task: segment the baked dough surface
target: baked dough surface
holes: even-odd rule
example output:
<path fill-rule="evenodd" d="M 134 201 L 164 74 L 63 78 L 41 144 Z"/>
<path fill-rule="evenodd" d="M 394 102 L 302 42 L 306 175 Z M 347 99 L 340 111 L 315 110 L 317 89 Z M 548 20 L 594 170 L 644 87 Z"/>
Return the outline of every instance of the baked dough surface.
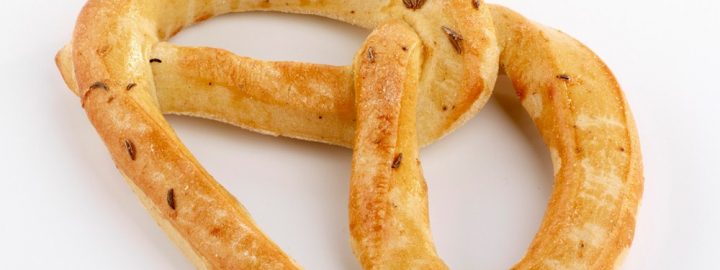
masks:
<path fill-rule="evenodd" d="M 642 164 L 636 128 L 621 89 L 607 66 L 585 46 L 559 31 L 539 25 L 506 8 L 468 0 L 426 1 L 354 1 L 328 0 L 246 1 L 174 0 L 142 1 L 108 1 L 90 0 L 79 16 L 72 43 L 60 51 L 55 60 L 68 86 L 81 98 L 81 104 L 123 175 L 153 217 L 199 269 L 297 269 L 301 268 L 258 228 L 242 205 L 209 175 L 185 147 L 163 117 L 163 113 L 190 115 L 226 122 L 263 133 L 341 145 L 354 149 L 350 197 L 350 228 L 354 253 L 366 269 L 442 269 L 447 267 L 436 254 L 428 223 L 426 188 L 417 149 L 445 135 L 474 115 L 488 100 L 499 69 L 504 70 L 551 152 L 555 171 L 554 189 L 542 224 L 527 253 L 513 269 L 616 269 L 632 241 L 637 210 L 643 189 Z M 265 10 L 321 15 L 374 30 L 350 67 L 341 67 L 289 62 L 268 62 L 237 56 L 221 49 L 181 47 L 162 42 L 186 26 L 226 12 Z"/>

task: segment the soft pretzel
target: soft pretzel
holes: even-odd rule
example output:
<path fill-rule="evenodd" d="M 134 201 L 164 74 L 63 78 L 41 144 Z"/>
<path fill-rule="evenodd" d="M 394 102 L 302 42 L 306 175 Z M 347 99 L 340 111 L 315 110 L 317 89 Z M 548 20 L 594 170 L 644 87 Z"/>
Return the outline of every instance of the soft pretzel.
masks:
<path fill-rule="evenodd" d="M 366 269 L 446 269 L 434 250 L 428 224 L 426 188 L 417 156 L 418 145 L 425 145 L 452 130 L 477 111 L 487 99 L 499 65 L 511 80 L 523 105 L 533 119 L 550 150 L 555 170 L 555 186 L 542 225 L 527 253 L 513 269 L 616 269 L 632 241 L 636 212 L 642 192 L 642 166 L 637 134 L 627 103 L 612 73 L 591 51 L 567 35 L 532 22 L 503 7 L 486 5 L 480 1 L 391 1 L 384 6 L 373 1 L 301 1 L 282 4 L 269 1 L 179 2 L 168 15 L 165 3 L 90 2 L 80 16 L 73 43 L 60 51 L 56 60 L 68 85 L 81 97 L 88 115 L 113 155 L 114 161 L 160 224 L 199 268 L 298 268 L 292 261 L 258 230 L 243 208 L 197 164 L 164 121 L 159 112 L 195 115 L 235 124 L 261 132 L 341 145 L 354 148 L 350 201 L 350 225 L 354 253 Z M 184 18 L 203 19 L 222 12 L 258 9 L 317 14 L 376 29 L 356 57 L 352 68 L 284 62 L 264 62 L 236 56 L 221 50 L 205 48 L 186 48 L 155 42 L 171 35 L 189 22 Z M 111 25 L 119 29 L 109 35 L 102 30 Z M 134 16 L 153 22 L 122 20 Z M 179 15 L 183 9 L 193 16 Z"/>

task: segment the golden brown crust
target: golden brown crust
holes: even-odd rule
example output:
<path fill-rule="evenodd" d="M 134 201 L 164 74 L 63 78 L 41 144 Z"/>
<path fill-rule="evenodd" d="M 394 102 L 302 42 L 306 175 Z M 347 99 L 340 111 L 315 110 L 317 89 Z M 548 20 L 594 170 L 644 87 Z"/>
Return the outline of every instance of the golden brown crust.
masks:
<path fill-rule="evenodd" d="M 493 6 L 492 10 L 502 51 L 500 63 L 516 89 L 523 105 L 533 118 L 553 157 L 555 172 L 555 184 L 542 225 L 524 258 L 516 265 L 514 269 L 615 269 L 630 245 L 634 234 L 635 218 L 643 186 L 641 158 L 637 135 L 632 117 L 619 85 L 605 64 L 585 46 L 561 32 L 538 25 L 503 7 Z"/>
<path fill-rule="evenodd" d="M 409 11 L 399 3 L 384 4 L 368 1 L 289 1 L 280 4 L 258 1 L 91 1 L 85 5 L 78 19 L 71 47 L 67 47 L 56 59 L 67 83 L 80 97 L 89 118 L 106 144 L 118 168 L 129 180 L 145 204 L 165 230 L 187 251 L 188 246 L 199 268 L 263 269 L 298 268 L 296 264 L 262 233 L 239 203 L 209 176 L 180 142 L 161 114 L 160 108 L 172 108 L 174 93 L 158 92 L 158 80 L 170 73 L 159 72 L 153 76 L 153 66 L 162 65 L 164 60 L 153 55 L 153 47 L 167 48 L 164 52 L 174 52 L 169 46 L 158 42 L 172 35 L 185 26 L 229 11 L 260 10 L 274 10 L 323 15 L 370 27 L 393 17 L 411 18 L 416 25 L 441 19 L 468 36 L 468 42 L 493 40 L 492 31 L 473 32 L 481 28 L 479 23 L 490 21 L 489 12 L 471 12 L 467 9 L 453 11 L 459 1 L 450 1 L 441 5 L 428 5 L 425 13 Z M 300 137 L 348 143 L 352 129 L 352 118 L 329 114 L 324 122 L 337 121 L 340 133 L 334 135 L 323 132 L 312 133 L 312 127 L 305 118 L 294 126 L 279 124 L 278 119 L 289 118 L 293 111 L 308 114 L 323 112 L 328 97 L 311 100 L 298 98 L 302 93 L 283 95 L 260 90 L 242 93 L 250 97 L 247 109 L 255 112 L 252 118 L 234 119 L 221 111 L 203 115 L 225 121 L 237 121 L 249 128 Z M 468 92 L 472 94 L 440 97 L 445 101 L 473 98 L 469 103 L 480 105 L 486 101 L 494 75 L 493 68 L 485 68 L 483 73 L 474 73 L 478 66 L 495 66 L 498 53 L 494 41 L 468 45 L 470 50 L 457 56 L 448 42 L 434 42 L 441 29 L 436 30 L 424 35 L 434 50 L 427 59 L 442 59 L 428 68 L 429 75 L 439 72 L 449 74 L 449 84 L 441 89 L 462 88 L 458 93 Z M 193 76 L 209 75 L 213 79 L 226 78 L 204 88 L 238 88 L 238 73 L 246 74 L 255 67 L 263 67 L 262 71 L 276 70 L 283 76 L 283 70 L 305 69 L 308 73 L 319 70 L 332 71 L 325 77 L 316 74 L 306 79 L 309 85 L 314 81 L 326 84 L 334 79 L 347 79 L 349 69 L 286 63 L 266 63 L 255 61 L 257 65 L 244 67 L 236 62 L 218 73 L 210 66 L 200 65 L 196 59 L 167 57 L 165 64 L 176 61 L 177 67 L 197 70 Z M 332 91 L 341 91 L 350 101 L 353 92 L 348 90 L 349 80 L 328 84 Z M 279 77 L 258 77 L 248 82 L 255 85 L 270 84 Z M 336 112 L 343 109 L 352 113 L 351 102 L 336 104 Z M 284 84 L 299 83 L 303 78 L 285 76 Z M 436 126 L 433 134 L 443 134 L 447 127 Z M 449 115 L 445 122 L 457 122 L 458 115 Z M 210 51 L 212 56 L 222 55 L 223 51 Z M 239 107 L 237 102 L 227 102 L 228 106 Z M 202 114 L 202 110 L 180 112 Z M 270 113 L 265 121 L 258 115 Z M 209 102 L 202 108 L 212 109 Z M 192 49 L 179 48 L 181 53 Z M 297 103 L 283 104 L 283 100 Z M 444 16 L 433 16 L 444 11 Z"/>
<path fill-rule="evenodd" d="M 397 22 L 381 26 L 370 35 L 355 61 L 355 81 L 357 113 L 357 125 L 354 144 L 349 211 L 350 228 L 353 250 L 365 269 L 443 269 L 447 268 L 435 251 L 428 224 L 426 185 L 419 168 L 416 123 L 416 90 L 419 78 L 421 44 L 418 38 L 406 24 Z"/>
<path fill-rule="evenodd" d="M 426 144 L 446 134 L 474 114 L 487 101 L 500 64 L 511 79 L 522 102 L 540 130 L 552 154 L 556 173 L 555 186 L 544 221 L 526 256 L 516 265 L 516 269 L 612 269 L 618 266 L 632 240 L 636 212 L 642 192 L 642 167 L 637 132 L 622 92 L 608 68 L 586 47 L 560 32 L 542 27 L 505 8 L 460 0 L 415 2 L 407 8 L 407 1 L 288 1 L 281 3 L 266 1 L 102 1 L 90 0 L 79 16 L 72 43 L 57 54 L 56 61 L 66 83 L 76 94 L 120 170 L 157 222 L 199 268 L 262 269 L 296 269 L 300 268 L 256 227 L 246 210 L 201 167 L 164 120 L 161 112 L 189 114 L 228 122 L 261 132 L 354 147 L 350 208 L 351 231 L 354 251 L 366 269 L 446 269 L 434 250 L 428 224 L 426 188 L 417 156 L 418 143 Z M 322 15 L 371 28 L 379 26 L 357 56 L 353 68 L 285 62 L 266 62 L 243 58 L 218 49 L 179 47 L 160 42 L 188 25 L 229 11 L 271 10 Z"/>
<path fill-rule="evenodd" d="M 169 223 L 191 247 L 197 258 L 201 259 L 204 265 L 213 268 L 246 269 L 295 269 L 300 268 L 259 230 L 242 206 L 204 170 L 181 143 L 165 121 L 157 108 L 149 59 L 145 53 L 156 40 L 136 36 L 150 27 L 139 22 L 118 27 L 126 17 L 144 16 L 142 9 L 130 8 L 128 2 L 91 1 L 85 7 L 78 20 L 73 46 L 73 59 L 78 86 L 83 92 L 84 107 L 90 120 L 110 151 L 119 170 L 127 176 L 152 208 L 161 210 L 159 224 Z M 102 81 L 102 88 L 92 86 Z M 129 84 L 137 84 L 134 88 L 127 90 Z M 106 29 L 117 29 L 112 33 L 107 33 Z M 175 204 L 168 203 L 171 195 Z"/>
<path fill-rule="evenodd" d="M 288 62 L 266 62 L 232 55 L 222 50 L 206 48 L 186 48 L 162 43 L 152 47 L 148 54 L 163 61 L 153 66 L 155 89 L 159 104 L 164 113 L 199 116 L 229 123 L 263 133 L 310 140 L 351 147 L 354 124 L 353 95 L 351 68 Z M 477 113 L 488 100 L 495 82 L 499 52 L 495 39 L 491 17 L 485 4 L 477 10 L 466 0 L 428 2 L 419 10 L 409 10 L 399 0 L 380 7 L 376 1 L 321 1 L 317 3 L 310 1 L 288 1 L 288 5 L 252 5 L 243 1 L 220 7 L 203 7 L 196 12 L 215 15 L 231 11 L 242 11 L 259 9 L 323 15 L 370 28 L 389 18 L 402 18 L 410 24 L 424 43 L 422 79 L 419 85 L 419 144 L 426 145 L 449 133 Z M 463 37 L 463 52 L 458 54 L 443 30 L 443 26 L 451 28 Z M 180 27 L 192 22 L 172 22 L 172 29 L 160 26 L 159 38 L 168 37 Z M 58 65 L 72 89 L 71 65 L 62 62 Z M 277 96 L 289 90 L 305 95 L 301 100 L 290 95 Z M 233 96 L 233 100 L 219 102 L 212 97 Z M 253 109 L 243 111 L 243 115 L 228 113 L 238 111 L 237 107 Z M 186 11 L 191 6 L 175 5 L 174 9 Z M 268 96 L 267 93 L 274 95 L 271 99 L 254 99 L 258 96 Z M 65 48 L 58 55 L 68 54 L 70 50 Z M 321 105 L 331 99 L 333 106 Z M 299 78 L 309 84 L 295 83 Z M 162 16 L 171 16 L 172 12 L 165 12 Z M 57 57 L 62 61 L 71 57 Z M 213 81 L 230 83 L 220 83 L 209 85 Z M 324 74 L 339 75 L 332 78 Z M 202 6 L 196 3 L 194 9 Z M 257 78 L 248 81 L 244 78 Z"/>
<path fill-rule="evenodd" d="M 153 56 L 163 60 L 163 64 L 154 65 L 153 71 L 156 85 L 161 84 L 164 91 L 158 91 L 158 97 L 163 112 L 169 113 L 198 116 L 230 123 L 252 130 L 270 134 L 336 144 L 342 144 L 352 137 L 355 109 L 353 101 L 352 70 L 348 67 L 339 67 L 324 65 L 287 62 L 266 62 L 238 56 L 226 51 L 216 49 L 179 47 L 160 42 L 153 51 Z M 220 68 L 207 68 L 215 66 Z"/>

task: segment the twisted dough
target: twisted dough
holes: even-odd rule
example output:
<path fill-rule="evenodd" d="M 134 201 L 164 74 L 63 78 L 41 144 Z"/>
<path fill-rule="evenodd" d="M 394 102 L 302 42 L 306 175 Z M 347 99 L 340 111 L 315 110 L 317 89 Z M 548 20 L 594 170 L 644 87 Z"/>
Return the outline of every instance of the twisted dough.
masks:
<path fill-rule="evenodd" d="M 586 47 L 563 33 L 540 26 L 505 8 L 464 1 L 430 1 L 416 11 L 393 2 L 384 7 L 373 6 L 375 2 L 294 2 L 285 7 L 263 2 L 230 1 L 212 5 L 205 1 L 183 2 L 173 8 L 192 11 L 191 19 L 203 19 L 218 11 L 264 9 L 320 14 L 368 27 L 382 25 L 369 38 L 351 68 L 251 60 L 214 49 L 178 47 L 153 41 L 169 36 L 188 21 L 175 12 L 161 15 L 152 13 L 164 7 L 161 3 L 136 7 L 124 2 L 90 2 L 82 13 L 72 46 L 61 51 L 56 59 L 66 81 L 82 97 L 88 115 L 107 145 L 116 163 L 158 222 L 200 268 L 298 268 L 295 264 L 258 230 L 243 208 L 199 166 L 163 120 L 156 103 L 163 112 L 195 115 L 232 123 L 258 131 L 354 147 L 350 210 L 354 252 L 367 269 L 389 269 L 446 268 L 434 250 L 428 225 L 426 190 L 417 155 L 418 141 L 422 146 L 447 133 L 470 116 L 485 102 L 497 70 L 493 58 L 512 80 L 522 103 L 535 122 L 551 152 L 555 171 L 555 187 L 539 232 L 516 269 L 612 269 L 618 266 L 632 239 L 637 208 L 642 192 L 642 164 L 635 127 L 622 92 L 608 68 Z M 449 38 L 432 30 L 437 22 L 462 22 L 446 33 L 461 32 L 463 43 L 437 41 Z M 130 23 L 121 20 L 125 16 L 157 19 L 158 24 Z M 119 33 L 104 35 L 103 28 L 120 25 Z M 142 62 L 152 58 L 160 59 L 161 65 Z M 119 17 L 103 17 L 111 12 L 123 11 Z M 349 14 L 371 14 L 361 20 Z M 409 25 L 388 19 L 399 16 Z M 129 44 L 116 41 L 124 38 Z"/>

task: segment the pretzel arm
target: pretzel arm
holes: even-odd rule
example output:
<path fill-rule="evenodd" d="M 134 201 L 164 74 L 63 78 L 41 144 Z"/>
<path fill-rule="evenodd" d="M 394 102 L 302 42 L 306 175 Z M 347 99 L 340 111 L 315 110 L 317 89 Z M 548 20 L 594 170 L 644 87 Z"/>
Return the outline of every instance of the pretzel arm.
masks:
<path fill-rule="evenodd" d="M 417 37 L 405 23 L 395 22 L 380 27 L 372 34 L 356 59 L 355 69 L 356 100 L 357 108 L 357 124 L 353 156 L 350 202 L 350 226 L 353 250 L 365 269 L 442 269 L 447 268 L 435 252 L 428 223 L 427 188 L 419 165 L 416 120 L 416 107 L 421 45 Z"/>
<path fill-rule="evenodd" d="M 642 174 L 640 150 L 635 126 L 627 104 L 618 83 L 605 64 L 585 46 L 567 35 L 529 21 L 511 10 L 498 6 L 491 6 L 501 48 L 500 64 L 512 82 L 523 105 L 534 121 L 550 150 L 555 171 L 554 188 L 541 226 L 527 253 L 514 269 L 614 269 L 619 265 L 633 238 L 636 212 L 642 192 Z"/>
<path fill-rule="evenodd" d="M 224 122 L 269 135 L 282 136 L 351 147 L 354 128 L 355 109 L 353 99 L 352 68 L 307 63 L 262 61 L 236 55 L 221 49 L 178 46 L 163 42 L 155 45 L 150 55 L 159 61 L 151 64 L 160 108 L 163 113 L 195 116 Z M 67 84 L 74 93 L 78 94 L 71 63 L 70 47 L 66 46 L 57 54 L 56 61 Z"/>

